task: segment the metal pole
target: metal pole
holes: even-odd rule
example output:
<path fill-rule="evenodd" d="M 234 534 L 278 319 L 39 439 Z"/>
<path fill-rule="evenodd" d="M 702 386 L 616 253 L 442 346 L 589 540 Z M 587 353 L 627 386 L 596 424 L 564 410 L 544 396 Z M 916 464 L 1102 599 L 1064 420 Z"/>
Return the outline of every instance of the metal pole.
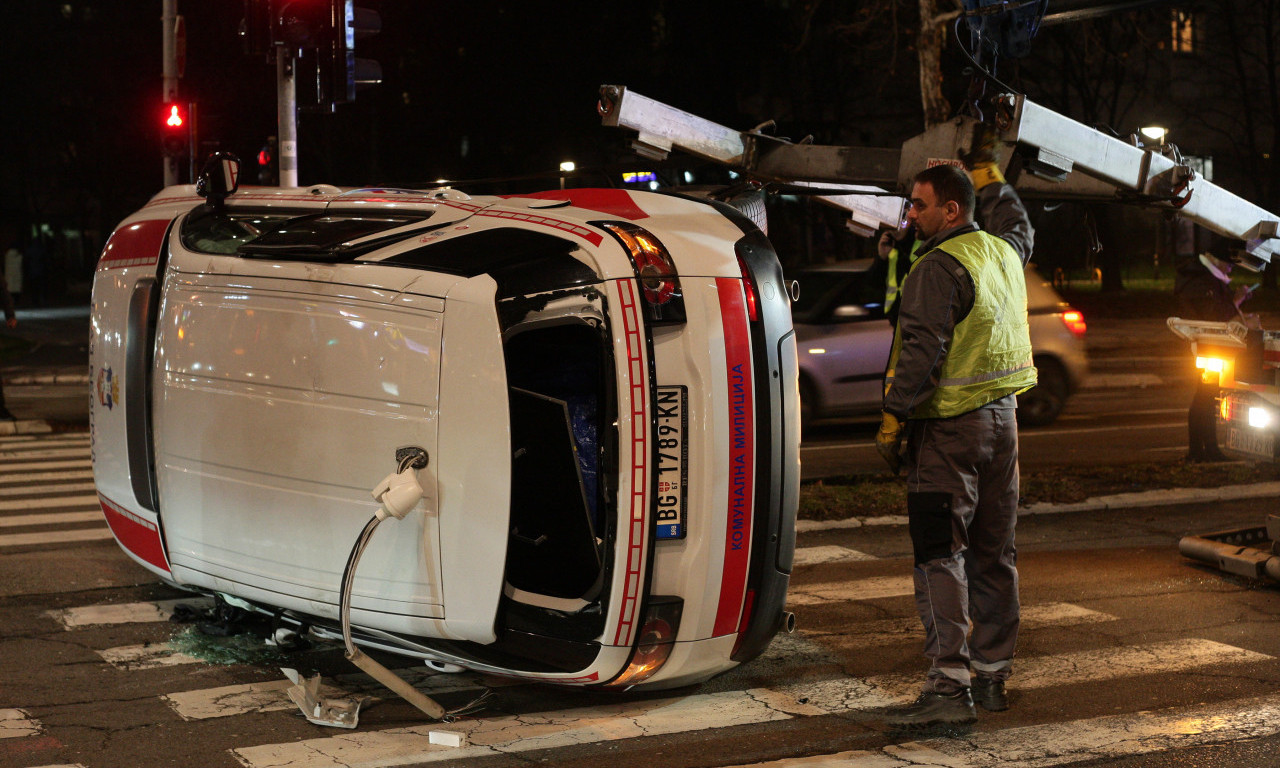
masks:
<path fill-rule="evenodd" d="M 279 172 L 279 186 L 283 188 L 293 188 L 298 186 L 296 102 L 296 84 L 293 52 L 286 45 L 276 45 L 278 109 Z"/>
<path fill-rule="evenodd" d="M 176 103 L 178 92 L 176 36 L 177 0 L 162 0 L 162 32 L 163 66 L 162 104 Z M 168 187 L 178 183 L 178 161 L 176 157 L 170 157 L 166 155 L 163 159 L 164 185 Z"/>
<path fill-rule="evenodd" d="M 188 133 L 188 177 L 194 184 L 197 177 L 197 159 L 199 139 L 198 134 L 198 127 L 197 102 L 190 102 L 188 106 L 188 117 L 187 121 Z"/>

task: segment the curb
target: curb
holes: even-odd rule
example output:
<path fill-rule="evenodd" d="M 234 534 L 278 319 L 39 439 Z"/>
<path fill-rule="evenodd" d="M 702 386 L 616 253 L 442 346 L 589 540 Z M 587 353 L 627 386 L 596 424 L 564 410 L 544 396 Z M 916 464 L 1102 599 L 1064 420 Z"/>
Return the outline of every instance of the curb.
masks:
<path fill-rule="evenodd" d="M 1280 481 L 1214 488 L 1189 488 L 1167 489 L 1094 497 L 1078 503 L 1056 504 L 1043 502 L 1019 508 L 1018 517 L 1037 515 L 1130 509 L 1260 498 L 1280 497 Z M 816 532 L 869 526 L 908 525 L 908 519 L 904 514 L 828 521 L 800 520 L 796 522 L 796 533 Z"/>

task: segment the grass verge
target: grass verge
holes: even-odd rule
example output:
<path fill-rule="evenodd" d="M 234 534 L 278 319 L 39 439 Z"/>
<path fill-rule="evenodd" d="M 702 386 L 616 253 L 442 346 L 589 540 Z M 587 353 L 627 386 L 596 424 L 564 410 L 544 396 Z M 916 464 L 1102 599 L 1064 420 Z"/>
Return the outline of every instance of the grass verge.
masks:
<path fill-rule="evenodd" d="M 1280 464 L 1233 462 L 1202 464 L 1191 464 L 1178 461 L 1166 463 L 1139 463 L 1114 466 L 1075 466 L 1037 472 L 1023 472 L 1021 478 L 1020 505 L 1025 506 L 1039 502 L 1073 503 L 1100 496 L 1172 488 L 1208 488 L 1276 481 L 1280 481 Z M 880 474 L 830 478 L 803 484 L 800 491 L 799 518 L 809 520 L 831 520 L 861 517 L 905 514 L 905 484 L 902 478 Z"/>

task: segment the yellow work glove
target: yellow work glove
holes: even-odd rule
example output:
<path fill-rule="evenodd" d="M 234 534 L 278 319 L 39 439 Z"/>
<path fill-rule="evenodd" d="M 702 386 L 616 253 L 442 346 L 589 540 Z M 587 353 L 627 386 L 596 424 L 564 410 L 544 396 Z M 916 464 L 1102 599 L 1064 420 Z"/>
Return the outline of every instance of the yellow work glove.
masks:
<path fill-rule="evenodd" d="M 1005 178 L 997 165 L 993 163 L 987 164 L 983 163 L 975 166 L 969 172 L 970 177 L 974 185 L 975 191 L 980 190 L 986 186 L 995 183 L 1005 183 Z"/>
<path fill-rule="evenodd" d="M 902 460 L 900 455 L 902 436 L 902 424 L 897 417 L 888 412 L 883 412 L 882 422 L 875 438 L 876 449 L 889 466 L 892 474 L 897 474 L 901 466 Z"/>
<path fill-rule="evenodd" d="M 1000 145 L 995 132 L 990 126 L 982 123 L 975 123 L 969 152 L 961 154 L 961 159 L 970 176 L 976 190 L 980 190 L 987 185 L 998 182 L 1003 183 L 1005 180 L 999 167 L 1000 157 Z"/>

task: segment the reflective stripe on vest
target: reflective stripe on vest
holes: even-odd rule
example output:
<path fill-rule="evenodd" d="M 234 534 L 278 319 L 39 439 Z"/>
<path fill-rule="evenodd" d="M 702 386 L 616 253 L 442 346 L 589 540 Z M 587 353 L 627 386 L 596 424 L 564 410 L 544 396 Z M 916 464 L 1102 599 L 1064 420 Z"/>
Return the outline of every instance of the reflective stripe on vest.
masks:
<path fill-rule="evenodd" d="M 981 232 L 971 232 L 947 240 L 937 248 L 955 258 L 972 278 L 975 291 L 974 304 L 967 316 L 954 327 L 947 357 L 939 374 L 939 383 L 929 400 L 916 406 L 910 414 L 910 418 L 949 418 L 966 413 L 1007 395 L 1025 391 L 1036 384 L 1027 319 L 1025 278 L 1021 261 L 1010 245 L 1000 238 Z M 892 377 L 901 349 L 901 340 L 896 333 L 888 371 Z"/>

